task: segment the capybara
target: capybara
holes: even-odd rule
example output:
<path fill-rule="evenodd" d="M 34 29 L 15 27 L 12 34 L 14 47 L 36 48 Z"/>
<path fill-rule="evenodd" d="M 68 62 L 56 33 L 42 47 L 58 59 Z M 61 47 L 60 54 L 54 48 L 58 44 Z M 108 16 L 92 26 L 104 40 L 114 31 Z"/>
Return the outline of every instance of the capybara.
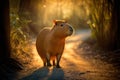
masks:
<path fill-rule="evenodd" d="M 41 30 L 37 38 L 36 43 L 36 48 L 38 52 L 38 53 L 43 61 L 45 67 L 46 66 L 51 66 L 50 60 L 51 62 L 51 60 L 53 61 L 53 65 L 57 67 L 58 68 L 60 68 L 59 62 L 60 62 L 61 57 L 63 53 L 65 42 L 65 38 L 68 36 L 72 35 L 73 31 L 73 29 L 71 25 L 69 24 L 64 20 L 56 20 L 52 21 L 54 22 L 52 29 L 49 29 L 45 28 Z"/>

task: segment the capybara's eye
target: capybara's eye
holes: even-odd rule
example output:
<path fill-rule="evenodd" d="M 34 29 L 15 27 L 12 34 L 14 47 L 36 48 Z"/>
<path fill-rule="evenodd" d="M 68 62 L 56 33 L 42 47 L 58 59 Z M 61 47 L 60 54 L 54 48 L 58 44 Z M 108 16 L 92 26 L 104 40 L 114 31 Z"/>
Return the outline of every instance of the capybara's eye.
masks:
<path fill-rule="evenodd" d="M 63 26 L 63 24 L 59 25 L 62 26 Z"/>

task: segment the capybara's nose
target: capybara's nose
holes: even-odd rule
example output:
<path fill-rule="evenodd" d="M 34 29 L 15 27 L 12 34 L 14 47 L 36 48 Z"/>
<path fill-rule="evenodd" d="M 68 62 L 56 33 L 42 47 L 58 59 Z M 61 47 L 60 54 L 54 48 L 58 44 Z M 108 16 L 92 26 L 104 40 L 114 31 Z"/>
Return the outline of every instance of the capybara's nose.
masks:
<path fill-rule="evenodd" d="M 73 31 L 72 27 L 69 27 L 69 29 L 72 33 Z"/>

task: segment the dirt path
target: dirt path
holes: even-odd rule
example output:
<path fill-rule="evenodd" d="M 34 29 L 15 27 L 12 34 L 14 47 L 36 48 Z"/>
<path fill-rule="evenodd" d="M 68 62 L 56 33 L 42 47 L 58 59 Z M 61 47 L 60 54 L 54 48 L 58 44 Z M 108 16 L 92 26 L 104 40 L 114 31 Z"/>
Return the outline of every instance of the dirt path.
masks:
<path fill-rule="evenodd" d="M 71 37 L 67 38 L 66 44 L 63 56 L 62 55 L 61 61 L 60 63 L 62 68 L 57 68 L 53 67 L 47 68 L 49 67 L 42 67 L 42 62 L 36 51 L 35 45 L 33 45 L 32 44 L 34 56 L 33 60 L 34 59 L 29 66 L 29 70 L 28 71 L 28 67 L 24 70 L 20 72 L 19 71 L 19 75 L 18 79 L 23 80 L 119 80 L 116 72 L 118 71 L 110 64 L 108 64 L 104 62 L 99 60 L 100 59 L 96 59 L 91 55 L 93 54 L 89 48 L 89 47 L 90 46 L 86 47 L 88 51 L 86 51 L 82 48 L 76 51 L 76 50 L 78 47 L 78 45 L 82 44 L 83 41 L 90 36 L 90 30 L 84 30 L 82 31 L 78 31 Z M 82 54 L 86 54 L 88 56 L 86 56 Z M 34 44 L 34 42 L 32 43 Z"/>

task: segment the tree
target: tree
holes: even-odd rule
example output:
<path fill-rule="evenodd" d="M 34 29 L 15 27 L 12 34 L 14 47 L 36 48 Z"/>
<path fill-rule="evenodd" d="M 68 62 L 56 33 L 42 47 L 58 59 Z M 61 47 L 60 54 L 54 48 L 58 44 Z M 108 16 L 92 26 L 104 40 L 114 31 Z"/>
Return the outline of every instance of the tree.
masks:
<path fill-rule="evenodd" d="M 111 24 L 111 29 L 110 30 L 115 32 L 113 34 L 114 38 L 113 42 L 114 46 L 113 44 L 113 49 L 120 49 L 120 4 L 119 6 L 120 2 L 119 0 L 113 0 L 115 1 L 109 0 L 111 1 L 108 0 L 111 5 L 113 5 L 112 10 Z"/>
<path fill-rule="evenodd" d="M 1 12 L 0 15 L 0 20 L 1 18 L 0 23 L 1 28 L 0 31 L 0 40 L 1 38 L 0 42 L 0 46 L 1 44 L 0 49 L 0 61 L 6 60 L 6 59 L 10 57 L 10 24 L 9 11 L 9 0 L 4 1 L 6 0 L 0 0 L 0 6 L 1 4 L 0 8 Z"/>
<path fill-rule="evenodd" d="M 9 78 L 8 77 L 9 75 L 7 74 L 11 74 L 13 71 L 15 74 L 16 70 L 21 69 L 19 66 L 20 65 L 19 62 L 15 61 L 15 60 L 10 58 L 10 52 L 11 54 L 10 47 L 10 25 L 9 10 L 9 0 L 0 0 L 0 6 L 1 4 L 0 8 L 1 12 L 0 13 L 0 20 L 1 18 L 0 23 L 0 29 L 1 27 L 0 32 L 0 77 L 2 80 L 5 79 L 3 80 L 8 80 Z"/>
<path fill-rule="evenodd" d="M 99 45 L 105 50 L 113 50 L 120 49 L 120 32 L 119 34 L 120 30 L 119 25 L 120 25 L 119 20 L 120 22 L 120 4 L 119 6 L 120 1 L 118 0 L 93 0 L 93 4 L 94 4 L 92 8 L 92 14 L 91 12 L 92 16 L 91 14 L 92 21 L 91 19 L 92 23 L 90 25 L 91 28 L 93 33 L 94 34 Z"/>

